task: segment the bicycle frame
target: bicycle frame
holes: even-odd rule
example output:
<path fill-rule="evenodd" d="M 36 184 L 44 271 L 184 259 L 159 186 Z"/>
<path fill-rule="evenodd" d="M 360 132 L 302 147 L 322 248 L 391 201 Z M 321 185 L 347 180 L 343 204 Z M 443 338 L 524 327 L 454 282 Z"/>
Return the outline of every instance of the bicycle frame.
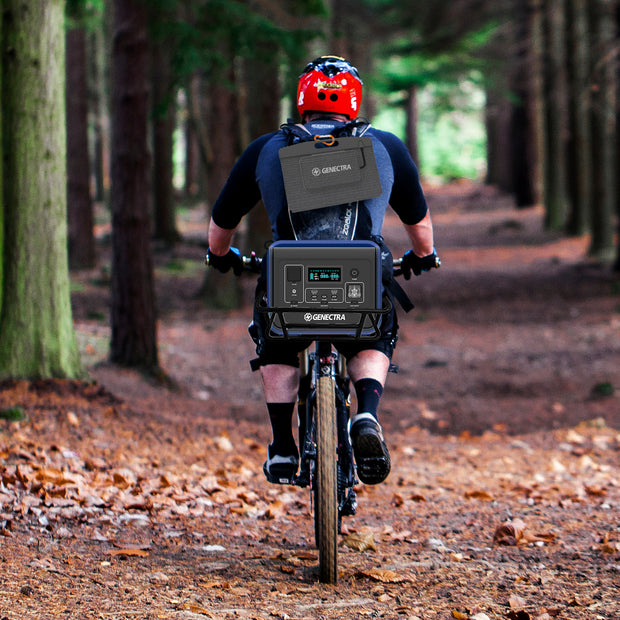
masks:
<path fill-rule="evenodd" d="M 338 446 L 338 509 L 340 526 L 340 517 L 354 515 L 357 507 L 356 496 L 353 488 L 358 482 L 355 471 L 352 448 L 348 432 L 348 424 L 350 413 L 350 380 L 347 373 L 345 359 L 337 353 L 331 350 L 331 343 L 324 341 L 316 341 L 314 353 L 310 353 L 308 349 L 300 355 L 300 384 L 298 394 L 299 437 L 300 453 L 300 470 L 293 483 L 301 488 L 312 484 L 313 467 L 316 456 L 316 445 L 313 429 L 314 420 L 316 413 L 316 384 L 319 376 L 331 376 L 335 382 L 335 397 Z"/>

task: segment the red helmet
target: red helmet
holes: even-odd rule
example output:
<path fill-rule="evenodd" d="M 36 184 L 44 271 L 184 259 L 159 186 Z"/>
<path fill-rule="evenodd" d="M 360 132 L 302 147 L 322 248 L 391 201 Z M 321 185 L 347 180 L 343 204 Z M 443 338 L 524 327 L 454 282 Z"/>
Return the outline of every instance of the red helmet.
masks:
<path fill-rule="evenodd" d="M 336 56 L 321 56 L 308 64 L 299 78 L 297 94 L 297 107 L 300 115 L 311 111 L 336 113 L 347 115 L 351 120 L 357 117 L 362 98 L 362 81 L 359 76 L 357 69 L 344 59 Z"/>

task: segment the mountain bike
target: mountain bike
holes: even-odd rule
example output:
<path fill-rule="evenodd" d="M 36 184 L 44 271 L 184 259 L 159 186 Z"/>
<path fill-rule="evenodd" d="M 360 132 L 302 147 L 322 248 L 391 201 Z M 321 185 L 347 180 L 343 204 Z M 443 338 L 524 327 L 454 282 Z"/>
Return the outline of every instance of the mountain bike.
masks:
<path fill-rule="evenodd" d="M 300 354 L 300 379 L 297 402 L 297 410 L 299 422 L 299 446 L 300 450 L 299 471 L 292 480 L 282 481 L 297 486 L 310 488 L 313 507 L 315 541 L 319 555 L 319 579 L 320 583 L 335 584 L 338 577 L 337 558 L 338 536 L 341 532 L 342 518 L 356 513 L 357 501 L 354 487 L 358 484 L 352 446 L 349 434 L 350 402 L 350 380 L 347 372 L 346 361 L 334 348 L 332 339 L 323 337 L 315 340 L 314 347 L 310 347 Z M 262 260 L 253 254 L 249 257 L 242 257 L 246 271 L 260 273 Z M 394 275 L 400 275 L 401 259 L 393 261 Z M 276 308 L 263 307 L 261 311 L 279 314 Z M 386 314 L 392 307 L 388 305 L 377 312 Z M 284 317 L 280 314 L 280 326 L 284 329 Z M 390 370 L 395 373 L 398 369 L 391 365 Z"/>

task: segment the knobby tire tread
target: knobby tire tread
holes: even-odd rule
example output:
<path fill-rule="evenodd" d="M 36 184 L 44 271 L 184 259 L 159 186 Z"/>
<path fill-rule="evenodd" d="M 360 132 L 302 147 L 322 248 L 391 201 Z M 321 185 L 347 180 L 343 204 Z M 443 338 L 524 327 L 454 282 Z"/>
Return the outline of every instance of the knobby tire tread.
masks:
<path fill-rule="evenodd" d="M 317 545 L 319 552 L 319 582 L 324 583 L 336 584 L 337 580 L 337 550 L 338 518 L 337 481 L 337 437 L 335 391 L 335 383 L 333 378 L 329 376 L 323 376 L 318 378 L 317 395 L 316 428 L 317 440 L 317 455 L 315 523 L 315 532 Z"/>

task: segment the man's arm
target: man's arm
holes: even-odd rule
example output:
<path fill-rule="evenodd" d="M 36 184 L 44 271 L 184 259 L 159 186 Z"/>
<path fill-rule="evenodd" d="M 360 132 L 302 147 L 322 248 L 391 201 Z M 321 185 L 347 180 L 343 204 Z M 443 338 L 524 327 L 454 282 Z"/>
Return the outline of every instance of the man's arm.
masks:
<path fill-rule="evenodd" d="M 230 229 L 226 229 L 219 226 L 211 219 L 208 231 L 208 241 L 209 251 L 218 256 L 225 256 L 230 248 L 232 239 L 237 228 Z"/>
<path fill-rule="evenodd" d="M 434 253 L 434 239 L 432 223 L 429 210 L 423 219 L 415 224 L 403 224 L 411 241 L 413 250 L 418 257 L 423 257 Z"/>

